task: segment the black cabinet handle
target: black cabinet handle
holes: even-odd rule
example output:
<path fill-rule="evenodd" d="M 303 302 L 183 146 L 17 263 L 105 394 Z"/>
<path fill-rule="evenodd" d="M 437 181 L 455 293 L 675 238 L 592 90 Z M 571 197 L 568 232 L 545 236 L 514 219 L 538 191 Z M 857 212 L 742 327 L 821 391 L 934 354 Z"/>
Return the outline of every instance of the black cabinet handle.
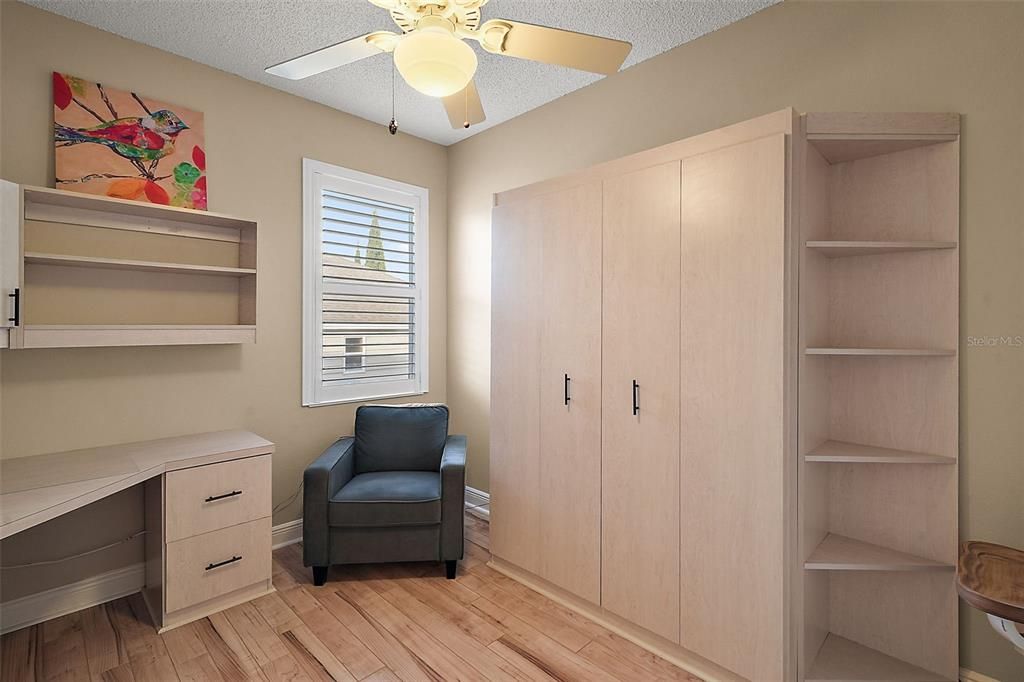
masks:
<path fill-rule="evenodd" d="M 243 490 L 236 490 L 220 495 L 212 496 L 205 498 L 205 502 L 210 502 L 231 497 L 237 496 L 242 494 Z"/>
<path fill-rule="evenodd" d="M 206 566 L 204 570 L 208 571 L 216 568 L 240 561 L 242 558 L 242 556 L 233 556 L 232 558 L 219 562 L 215 563 L 211 563 Z"/>
<path fill-rule="evenodd" d="M 569 386 L 571 379 L 568 374 L 564 374 L 564 404 L 567 405 L 569 404 L 570 400 Z"/>
<path fill-rule="evenodd" d="M 13 298 L 13 317 L 9 317 L 8 321 L 14 323 L 12 324 L 16 327 L 20 325 L 20 288 L 15 288 L 13 293 L 8 294 L 8 298 Z"/>
<path fill-rule="evenodd" d="M 638 382 L 634 379 L 632 382 L 632 414 L 637 415 L 639 411 L 639 397 L 638 393 L 639 387 Z"/>

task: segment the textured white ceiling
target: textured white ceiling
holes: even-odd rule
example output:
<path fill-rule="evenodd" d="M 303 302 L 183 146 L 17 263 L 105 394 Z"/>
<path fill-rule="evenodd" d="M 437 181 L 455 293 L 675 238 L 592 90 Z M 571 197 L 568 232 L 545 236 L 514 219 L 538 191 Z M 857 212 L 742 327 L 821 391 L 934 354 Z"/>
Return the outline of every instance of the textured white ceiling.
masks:
<path fill-rule="evenodd" d="M 265 74 L 264 67 L 343 40 L 377 30 L 397 30 L 388 13 L 364 0 L 22 0 L 37 7 L 385 125 L 391 119 L 391 55 L 382 54 L 297 82 Z M 623 69 L 743 18 L 781 0 L 491 0 L 482 9 L 482 19 L 505 18 L 631 41 L 633 49 Z M 594 74 L 487 53 L 470 40 L 480 59 L 476 81 L 488 120 L 467 130 L 452 130 L 440 102 L 415 92 L 397 77 L 398 122 L 404 132 L 447 145 L 519 115 L 602 78 Z"/>

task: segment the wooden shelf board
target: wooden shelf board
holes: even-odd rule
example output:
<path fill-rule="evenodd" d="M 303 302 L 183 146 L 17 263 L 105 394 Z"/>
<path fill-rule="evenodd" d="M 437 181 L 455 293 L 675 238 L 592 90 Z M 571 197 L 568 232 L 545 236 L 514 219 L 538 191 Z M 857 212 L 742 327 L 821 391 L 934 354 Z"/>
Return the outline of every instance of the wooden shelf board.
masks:
<path fill-rule="evenodd" d="M 910 464 L 954 464 L 956 460 L 951 457 L 932 454 L 871 446 L 841 441 L 830 440 L 823 443 L 806 454 L 804 458 L 806 462 L 871 463 Z"/>
<path fill-rule="evenodd" d="M 955 566 L 857 540 L 829 532 L 825 538 L 813 551 L 803 566 L 808 570 L 849 570 L 872 571 L 940 571 L 953 570 Z"/>
<path fill-rule="evenodd" d="M 126 214 L 138 217 L 161 219 L 204 226 L 237 228 L 256 224 L 253 221 L 214 212 L 182 208 L 103 196 L 43 187 L 24 186 L 24 198 L 26 204 L 62 206 L 86 210 Z"/>
<path fill-rule="evenodd" d="M 841 257 L 937 250 L 953 249 L 957 248 L 957 243 L 949 241 L 830 241 L 806 241 L 806 247 L 822 254 L 827 257 Z"/>
<path fill-rule="evenodd" d="M 25 252 L 25 260 L 26 264 L 35 264 L 90 268 L 156 272 L 165 273 L 207 275 L 237 277 L 256 274 L 256 269 L 147 261 L 130 260 L 85 256 L 78 256 L 33 252 Z"/>
<path fill-rule="evenodd" d="M 805 677 L 806 682 L 860 682 L 864 681 L 921 682 L 953 682 L 949 679 L 835 634 L 829 633 Z"/>
<path fill-rule="evenodd" d="M 910 349 L 888 348 L 865 348 L 843 347 L 808 347 L 805 351 L 807 355 L 844 356 L 954 356 L 957 351 L 944 349 Z"/>
<path fill-rule="evenodd" d="M 807 133 L 807 139 L 830 164 L 835 164 L 904 151 L 919 147 L 958 140 L 957 134 L 889 134 Z"/>
<path fill-rule="evenodd" d="M 255 343 L 256 325 L 155 325 L 26 325 L 23 332 L 25 348 L 102 347 L 156 345 L 187 345 Z"/>

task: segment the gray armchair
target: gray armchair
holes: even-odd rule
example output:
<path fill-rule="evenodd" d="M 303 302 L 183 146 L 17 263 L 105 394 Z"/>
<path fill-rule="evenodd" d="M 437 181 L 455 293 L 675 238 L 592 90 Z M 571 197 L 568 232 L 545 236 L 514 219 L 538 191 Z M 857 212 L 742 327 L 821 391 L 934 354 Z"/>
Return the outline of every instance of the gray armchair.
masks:
<path fill-rule="evenodd" d="M 455 578 L 457 561 L 463 557 L 463 515 L 465 483 L 466 436 L 447 434 L 449 411 L 445 405 L 411 406 L 361 406 L 356 410 L 354 437 L 340 438 L 304 471 L 303 546 L 304 565 L 313 567 L 314 585 L 324 585 L 330 564 L 343 564 L 418 561 L 445 561 L 447 578 Z"/>

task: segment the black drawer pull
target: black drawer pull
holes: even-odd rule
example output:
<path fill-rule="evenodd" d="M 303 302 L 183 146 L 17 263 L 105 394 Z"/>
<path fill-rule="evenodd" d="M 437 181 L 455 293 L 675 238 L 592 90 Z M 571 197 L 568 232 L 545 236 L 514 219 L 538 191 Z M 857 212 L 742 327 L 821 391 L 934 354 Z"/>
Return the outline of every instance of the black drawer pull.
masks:
<path fill-rule="evenodd" d="M 571 399 L 569 387 L 571 379 L 567 372 L 564 376 L 564 404 L 568 405 Z"/>
<path fill-rule="evenodd" d="M 206 572 L 207 571 L 223 566 L 234 563 L 241 560 L 243 558 L 240 556 L 233 556 L 232 558 L 220 562 L 208 564 L 205 568 Z"/>
<path fill-rule="evenodd" d="M 204 502 L 210 502 L 227 498 L 236 496 L 241 495 L 243 491 L 239 490 L 236 490 L 231 492 L 219 495 L 207 497 Z"/>
<path fill-rule="evenodd" d="M 637 415 L 640 409 L 639 402 L 639 386 L 638 382 L 634 379 L 632 383 L 632 414 Z"/>

